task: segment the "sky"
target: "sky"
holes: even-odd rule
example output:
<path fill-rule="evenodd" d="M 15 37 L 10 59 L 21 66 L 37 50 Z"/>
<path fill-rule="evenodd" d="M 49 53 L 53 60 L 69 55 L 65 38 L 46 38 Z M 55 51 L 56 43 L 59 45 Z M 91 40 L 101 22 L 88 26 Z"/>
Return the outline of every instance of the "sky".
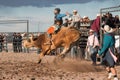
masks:
<path fill-rule="evenodd" d="M 87 16 L 91 19 L 95 19 L 96 18 L 96 14 L 99 13 L 101 8 L 103 8 L 115 6 L 119 6 L 120 4 L 120 0 L 0 0 L 0 20 L 29 20 L 29 31 L 32 32 L 36 32 L 41 31 L 39 32 L 44 32 L 46 31 L 48 27 L 52 25 L 54 20 L 54 16 L 53 12 L 56 7 L 61 9 L 61 13 L 67 13 L 65 12 L 73 13 L 71 12 L 75 9 L 78 10 L 79 13 L 81 17 L 86 16 Z M 0 24 L 0 32 L 21 32 L 27 31 L 26 24 L 27 23 L 21 23 L 15 24 L 11 23 L 9 24 Z M 119 16 L 120 12 L 116 14 L 118 14 Z"/>

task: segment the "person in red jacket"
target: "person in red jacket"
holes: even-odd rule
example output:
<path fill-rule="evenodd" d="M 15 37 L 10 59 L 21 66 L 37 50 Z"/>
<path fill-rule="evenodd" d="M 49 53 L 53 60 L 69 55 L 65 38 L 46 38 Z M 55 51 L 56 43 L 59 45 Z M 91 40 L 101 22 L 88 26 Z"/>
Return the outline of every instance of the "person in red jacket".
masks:
<path fill-rule="evenodd" d="M 91 26 L 91 29 L 95 31 L 95 35 L 98 37 L 100 29 L 100 14 L 97 14 L 97 18 L 96 18 Z"/>

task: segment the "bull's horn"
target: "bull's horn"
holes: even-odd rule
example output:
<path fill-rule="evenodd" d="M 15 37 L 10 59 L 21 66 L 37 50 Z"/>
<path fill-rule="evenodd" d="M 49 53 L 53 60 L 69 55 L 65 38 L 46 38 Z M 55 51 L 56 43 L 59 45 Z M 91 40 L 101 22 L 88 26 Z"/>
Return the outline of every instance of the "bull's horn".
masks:
<path fill-rule="evenodd" d="M 34 36 L 35 35 L 31 33 L 30 36 L 31 37 L 33 38 Z"/>

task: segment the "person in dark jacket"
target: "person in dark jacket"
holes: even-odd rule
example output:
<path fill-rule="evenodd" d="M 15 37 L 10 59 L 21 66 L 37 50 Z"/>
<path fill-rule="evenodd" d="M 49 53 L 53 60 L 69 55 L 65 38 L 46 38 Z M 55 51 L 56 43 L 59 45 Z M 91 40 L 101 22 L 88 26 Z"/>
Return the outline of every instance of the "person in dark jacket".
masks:
<path fill-rule="evenodd" d="M 107 16 L 105 20 L 105 25 L 109 25 L 109 27 L 114 28 L 116 28 L 115 23 L 114 25 L 115 21 L 115 20 L 111 13 L 107 13 L 106 16 Z"/>
<path fill-rule="evenodd" d="M 18 33 L 17 36 L 17 50 L 18 52 L 22 52 L 22 37 L 20 33 Z"/>
<path fill-rule="evenodd" d="M 17 34 L 15 32 L 13 35 L 13 51 L 16 52 L 17 52 Z"/>
<path fill-rule="evenodd" d="M 114 30 L 107 25 L 105 25 L 104 28 L 104 32 L 103 45 L 100 51 L 98 51 L 98 56 L 102 56 L 101 55 L 103 56 L 102 63 L 102 64 L 106 66 L 106 69 L 108 73 L 108 79 L 111 79 L 113 75 L 114 79 L 114 80 L 118 80 L 117 76 L 117 72 L 115 68 L 115 64 L 117 60 L 117 58 L 114 53 L 115 38 L 114 37 L 112 33 L 113 31 Z"/>
<path fill-rule="evenodd" d="M 115 25 L 119 28 L 120 27 L 120 23 L 119 16 L 117 14 L 115 17 Z"/>
<path fill-rule="evenodd" d="M 3 48 L 3 38 L 4 38 L 2 34 L 0 36 L 0 52 L 2 52 Z"/>
<path fill-rule="evenodd" d="M 91 24 L 91 29 L 95 31 L 96 32 L 94 32 L 97 37 L 99 37 L 100 25 L 100 14 L 97 14 L 97 16 L 92 25 Z"/>

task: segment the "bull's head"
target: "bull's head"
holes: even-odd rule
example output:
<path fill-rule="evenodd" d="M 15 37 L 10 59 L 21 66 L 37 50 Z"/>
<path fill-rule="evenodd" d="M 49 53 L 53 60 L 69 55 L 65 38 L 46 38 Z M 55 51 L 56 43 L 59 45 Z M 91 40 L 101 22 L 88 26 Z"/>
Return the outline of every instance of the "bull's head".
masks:
<path fill-rule="evenodd" d="M 34 45 L 34 35 L 32 34 L 30 34 L 30 37 L 24 40 L 23 41 L 23 46 L 27 48 L 33 47 Z"/>

